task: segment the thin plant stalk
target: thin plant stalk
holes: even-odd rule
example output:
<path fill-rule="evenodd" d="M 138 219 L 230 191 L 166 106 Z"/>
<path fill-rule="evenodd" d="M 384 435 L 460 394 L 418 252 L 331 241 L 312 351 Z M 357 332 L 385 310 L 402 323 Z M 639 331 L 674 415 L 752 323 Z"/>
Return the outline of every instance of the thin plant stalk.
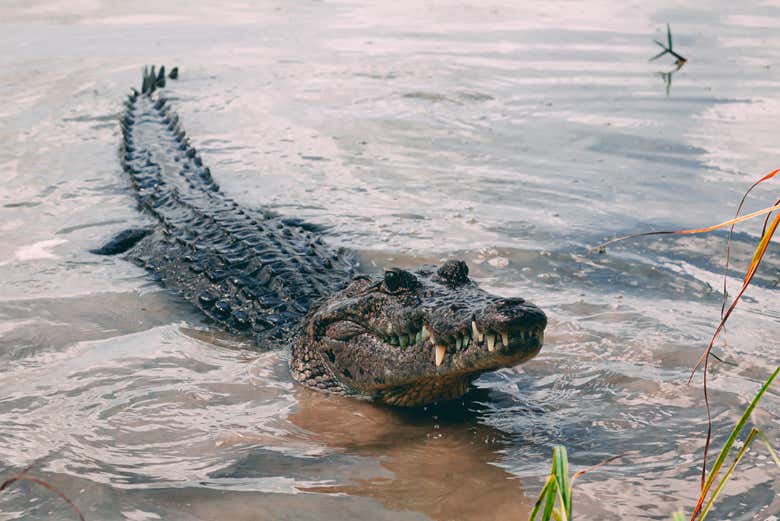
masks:
<path fill-rule="evenodd" d="M 53 485 L 41 479 L 31 476 L 30 477 L 27 473 L 31 467 L 27 467 L 19 473 L 3 481 L 0 485 L 0 492 L 4 491 L 11 485 L 17 482 L 26 481 L 36 484 L 49 490 L 57 495 L 69 505 L 80 521 L 85 521 L 85 518 L 80 510 L 71 499 L 66 496 L 63 492 Z"/>
<path fill-rule="evenodd" d="M 697 370 L 703 366 L 703 389 L 706 412 L 708 420 L 701 475 L 701 488 L 705 487 L 706 470 L 712 431 L 711 412 L 708 393 L 707 378 L 710 356 L 715 343 L 723 330 L 728 319 L 750 284 L 762 260 L 768 246 L 780 222 L 780 214 L 776 215 L 769 225 L 773 212 L 780 210 L 780 198 L 774 205 L 743 216 L 739 215 L 748 196 L 756 186 L 774 177 L 780 173 L 780 169 L 776 169 L 761 178 L 750 186 L 739 203 L 735 218 L 716 225 L 703 228 L 686 230 L 648 232 L 624 236 L 608 241 L 598 246 L 593 250 L 603 251 L 606 245 L 632 238 L 644 236 L 673 234 L 678 235 L 703 233 L 730 226 L 729 235 L 727 245 L 726 268 L 724 276 L 724 298 L 721 311 L 721 319 L 707 347 L 702 354 L 692 371 L 688 381 L 690 383 Z M 740 222 L 754 218 L 762 215 L 766 215 L 763 226 L 761 238 L 743 280 L 741 289 L 726 310 L 728 265 L 734 225 Z"/>
<path fill-rule="evenodd" d="M 683 235 L 705 233 L 709 232 L 758 217 L 775 211 L 780 210 L 780 204 L 776 204 L 737 218 L 731 219 L 715 225 L 697 229 L 677 230 L 654 231 L 625 235 L 601 243 L 590 249 L 591 253 L 599 251 L 611 244 L 635 238 L 657 235 Z"/>
<path fill-rule="evenodd" d="M 755 252 L 751 263 L 745 276 L 744 282 L 739 292 L 730 305 L 727 311 L 722 317 L 707 347 L 695 366 L 692 371 L 689 381 L 691 381 L 695 372 L 703 364 L 703 387 L 708 423 L 702 467 L 702 487 L 704 484 L 704 478 L 706 474 L 706 465 L 712 430 L 711 413 L 708 394 L 707 379 L 710 354 L 719 335 L 728 319 L 743 295 L 750 284 L 762 260 L 768 245 L 775 231 L 780 223 L 780 214 L 778 214 L 773 221 L 771 226 L 764 233 Z"/>
<path fill-rule="evenodd" d="M 735 224 L 731 224 L 727 241 L 727 248 L 726 253 L 723 286 L 723 298 L 721 310 L 721 318 L 723 317 L 727 303 L 727 298 L 728 294 L 727 283 L 728 278 L 731 248 Z M 753 190 L 762 183 L 776 176 L 780 171 L 780 169 L 775 169 L 752 184 L 744 194 L 738 206 L 734 218 L 738 218 L 748 197 Z M 762 236 L 765 234 L 768 221 L 772 214 L 767 212 L 762 231 Z M 775 206 L 780 205 L 780 198 L 775 202 Z"/>

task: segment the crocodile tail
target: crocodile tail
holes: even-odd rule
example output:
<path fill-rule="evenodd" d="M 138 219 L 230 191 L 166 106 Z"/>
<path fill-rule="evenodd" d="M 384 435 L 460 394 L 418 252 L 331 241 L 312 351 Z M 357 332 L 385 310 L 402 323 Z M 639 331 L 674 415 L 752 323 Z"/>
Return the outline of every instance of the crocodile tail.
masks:
<path fill-rule="evenodd" d="M 353 269 L 352 256 L 330 249 L 317 235 L 315 229 L 298 222 L 286 220 L 266 210 L 244 208 L 219 189 L 203 159 L 188 140 L 172 104 L 158 90 L 165 75 L 164 68 L 147 67 L 144 71 L 142 91 L 132 90 L 125 102 L 125 111 L 120 120 L 122 134 L 121 163 L 130 180 L 140 207 L 157 220 L 154 231 L 134 230 L 118 237 L 98 252 L 103 253 L 127 252 L 131 259 L 151 272 L 166 286 L 176 290 L 214 320 L 235 331 L 278 335 L 282 338 L 299 323 L 299 319 L 315 302 L 341 288 L 350 280 Z"/>
<path fill-rule="evenodd" d="M 150 94 L 159 88 L 164 88 L 166 85 L 166 70 L 164 65 L 161 65 L 157 71 L 154 65 L 151 66 L 145 66 L 143 72 L 143 77 L 141 91 L 144 94 Z M 174 67 L 170 72 L 167 78 L 174 80 L 178 79 L 178 67 Z"/>

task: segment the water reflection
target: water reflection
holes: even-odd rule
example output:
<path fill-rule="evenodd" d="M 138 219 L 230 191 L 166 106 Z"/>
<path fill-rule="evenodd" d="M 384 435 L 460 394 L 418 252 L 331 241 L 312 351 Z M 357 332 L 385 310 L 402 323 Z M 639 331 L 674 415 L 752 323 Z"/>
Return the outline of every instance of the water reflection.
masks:
<path fill-rule="evenodd" d="M 477 399 L 487 399 L 486 392 L 472 391 L 465 401 L 413 411 L 398 410 L 302 390 L 296 393 L 299 400 L 299 409 L 289 417 L 290 421 L 329 447 L 346 453 L 377 458 L 382 466 L 393 474 L 389 476 L 351 479 L 351 483 L 308 488 L 310 492 L 347 494 L 373 497 L 390 510 L 421 512 L 435 520 L 457 520 L 520 519 L 527 517 L 532 501 L 525 496 L 516 478 L 496 465 L 501 460 L 501 452 L 511 441 L 506 433 L 479 423 L 480 409 Z"/>
<path fill-rule="evenodd" d="M 667 97 L 669 97 L 671 88 L 673 75 L 678 69 L 673 70 L 665 72 L 660 71 L 656 73 L 663 81 L 665 86 L 665 92 Z"/>

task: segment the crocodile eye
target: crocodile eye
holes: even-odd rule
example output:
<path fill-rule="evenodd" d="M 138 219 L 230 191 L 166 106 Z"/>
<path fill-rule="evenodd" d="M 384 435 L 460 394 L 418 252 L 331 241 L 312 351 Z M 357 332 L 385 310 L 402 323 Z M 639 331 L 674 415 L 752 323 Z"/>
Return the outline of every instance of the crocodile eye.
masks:
<path fill-rule="evenodd" d="M 395 271 L 386 271 L 384 278 L 384 283 L 385 287 L 391 291 L 396 290 L 398 286 L 399 278 Z"/>
<path fill-rule="evenodd" d="M 383 286 L 388 292 L 393 293 L 405 289 L 414 289 L 418 284 L 418 282 L 414 275 L 406 271 L 396 268 L 392 268 L 385 271 Z"/>

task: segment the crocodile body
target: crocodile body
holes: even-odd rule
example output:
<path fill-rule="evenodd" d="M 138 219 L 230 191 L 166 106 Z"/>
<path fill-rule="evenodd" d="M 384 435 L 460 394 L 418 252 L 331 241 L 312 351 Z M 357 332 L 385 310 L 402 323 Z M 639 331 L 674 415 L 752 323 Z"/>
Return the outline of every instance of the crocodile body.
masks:
<path fill-rule="evenodd" d="M 266 211 L 243 208 L 220 190 L 197 152 L 189 143 L 176 115 L 163 97 L 155 98 L 146 94 L 129 96 L 122 124 L 122 166 L 129 176 L 140 207 L 158 221 L 158 226 L 129 252 L 128 258 L 152 273 L 165 286 L 173 288 L 212 319 L 234 334 L 255 336 L 259 344 L 289 337 L 313 303 L 343 287 L 350 279 L 354 270 L 351 256 L 328 247 L 310 226 L 283 218 Z"/>
<path fill-rule="evenodd" d="M 415 406 L 462 395 L 479 373 L 519 363 L 534 356 L 541 347 L 546 318 L 540 309 L 522 299 L 506 299 L 487 293 L 468 277 L 468 269 L 463 261 L 449 261 L 440 267 L 424 266 L 412 272 L 391 267 L 379 280 L 357 273 L 351 252 L 331 249 L 322 239 L 316 227 L 294 219 L 287 219 L 265 210 L 244 208 L 222 192 L 181 128 L 180 119 L 159 91 L 165 82 L 164 70 L 159 74 L 145 73 L 142 91 L 130 94 L 120 123 L 122 128 L 121 163 L 133 186 L 140 209 L 156 220 L 154 228 L 126 230 L 94 253 L 105 254 L 126 253 L 128 259 L 145 268 L 163 285 L 174 290 L 229 332 L 251 338 L 260 347 L 289 346 L 291 375 L 300 383 L 323 391 L 350 395 L 394 405 Z"/>

